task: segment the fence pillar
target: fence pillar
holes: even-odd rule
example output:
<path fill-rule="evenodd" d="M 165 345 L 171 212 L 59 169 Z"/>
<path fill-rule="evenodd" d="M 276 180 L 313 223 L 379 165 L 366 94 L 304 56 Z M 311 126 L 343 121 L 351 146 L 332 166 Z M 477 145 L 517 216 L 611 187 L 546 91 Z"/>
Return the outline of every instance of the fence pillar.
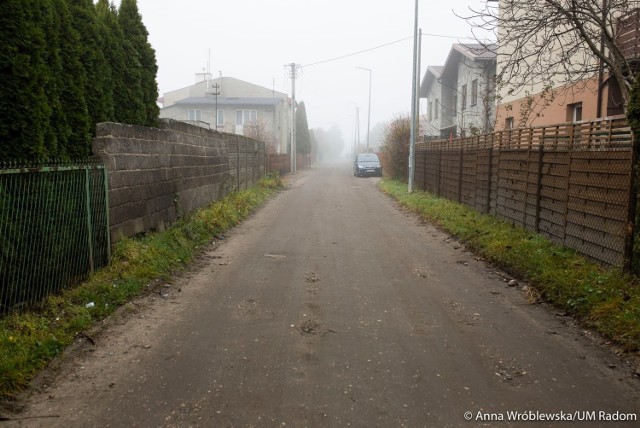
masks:
<path fill-rule="evenodd" d="M 540 230 L 539 223 L 540 225 L 541 199 L 542 180 L 543 170 L 543 165 L 544 143 L 543 145 L 544 137 L 544 129 L 543 127 L 542 136 L 542 140 L 539 145 L 538 152 L 538 161 L 536 190 L 535 223 L 535 231 L 537 234 Z"/>
<path fill-rule="evenodd" d="M 239 192 L 241 184 L 240 177 L 240 139 L 238 135 L 236 135 L 236 156 L 237 160 L 236 167 L 237 189 Z"/>
<path fill-rule="evenodd" d="M 435 185 L 436 195 L 440 196 L 441 194 L 440 186 L 441 182 L 441 162 L 442 148 L 439 148 L 437 154 L 436 176 L 436 181 Z"/>
<path fill-rule="evenodd" d="M 637 198 L 639 189 L 638 176 L 638 162 L 640 158 L 639 154 L 640 148 L 640 136 L 637 137 L 632 127 L 631 132 L 632 146 L 629 191 L 628 196 L 627 226 L 625 229 L 625 238 L 623 262 L 623 270 L 626 272 L 631 272 L 633 268 L 634 241 L 635 241 L 636 216 Z"/>
<path fill-rule="evenodd" d="M 425 147 L 424 153 L 423 170 L 423 190 L 427 192 L 427 166 L 428 152 Z"/>
<path fill-rule="evenodd" d="M 491 204 L 490 206 L 491 200 L 491 194 L 493 167 L 493 146 L 490 146 L 488 152 L 488 158 L 489 156 L 488 165 L 487 183 L 486 196 L 486 208 L 485 212 L 490 214 Z"/>
<path fill-rule="evenodd" d="M 462 143 L 460 148 L 459 155 L 459 167 L 458 188 L 458 202 L 462 202 L 463 177 L 463 165 L 464 151 Z"/>

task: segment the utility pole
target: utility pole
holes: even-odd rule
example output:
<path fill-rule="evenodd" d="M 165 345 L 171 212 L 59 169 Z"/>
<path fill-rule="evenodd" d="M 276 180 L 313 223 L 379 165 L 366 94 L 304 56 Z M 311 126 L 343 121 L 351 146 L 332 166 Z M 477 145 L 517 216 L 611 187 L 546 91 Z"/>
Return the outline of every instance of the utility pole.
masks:
<path fill-rule="evenodd" d="M 292 113 L 291 136 L 291 148 L 290 152 L 291 158 L 291 173 L 296 175 L 296 155 L 297 157 L 296 148 L 296 111 L 295 88 L 295 82 L 297 75 L 297 71 L 299 66 L 294 63 L 289 64 L 290 69 L 290 73 L 292 90 L 292 107 L 291 109 Z"/>
<path fill-rule="evenodd" d="M 413 64 L 413 71 L 411 99 L 411 118 L 410 141 L 410 147 L 408 171 L 408 192 L 412 193 L 413 189 L 415 162 L 415 134 L 417 122 L 417 113 L 416 109 L 417 103 L 416 98 L 417 94 L 418 66 L 418 15 L 418 0 L 415 0 L 414 32 Z"/>
<path fill-rule="evenodd" d="M 210 91 L 212 92 L 206 92 L 207 95 L 211 95 L 215 96 L 215 126 L 216 132 L 218 129 L 218 94 L 219 96 L 221 92 L 220 89 L 220 85 L 217 83 L 211 85 L 212 90 Z"/>
<path fill-rule="evenodd" d="M 416 63 L 416 78 L 415 109 L 416 119 L 415 128 L 418 133 L 415 137 L 416 141 L 419 137 L 419 131 L 420 103 L 420 87 L 421 61 L 422 39 L 422 30 L 420 27 L 419 32 L 418 41 L 418 45 Z M 415 157 L 414 159 L 414 165 L 415 163 Z"/>
<path fill-rule="evenodd" d="M 218 95 L 220 95 L 220 83 L 216 83 L 212 85 L 213 87 L 213 91 L 212 93 L 215 97 L 215 126 L 216 132 L 218 129 Z"/>
<path fill-rule="evenodd" d="M 355 106 L 355 125 L 354 146 L 354 155 L 357 155 L 359 150 L 360 140 L 360 133 L 359 112 L 359 106 Z"/>
<path fill-rule="evenodd" d="M 371 92 L 372 74 L 372 70 L 368 68 L 358 66 L 357 68 L 364 70 L 369 72 L 369 85 L 368 104 L 368 108 L 367 131 L 367 139 L 366 150 L 367 154 L 369 152 L 370 132 L 370 128 L 371 106 Z"/>

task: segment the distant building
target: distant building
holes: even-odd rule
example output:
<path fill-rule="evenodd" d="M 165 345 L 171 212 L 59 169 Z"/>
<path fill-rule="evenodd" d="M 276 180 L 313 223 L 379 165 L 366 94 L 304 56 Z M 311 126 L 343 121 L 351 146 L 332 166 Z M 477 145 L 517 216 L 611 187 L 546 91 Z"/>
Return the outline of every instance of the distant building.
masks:
<path fill-rule="evenodd" d="M 265 142 L 269 153 L 287 153 L 289 145 L 291 121 L 291 101 L 287 94 L 230 77 L 220 77 L 213 79 L 209 73 L 197 73 L 195 85 L 165 93 L 161 100 L 163 104 L 159 117 L 189 122 L 224 132 L 245 135 Z"/>
<path fill-rule="evenodd" d="M 427 98 L 427 117 L 421 121 L 421 135 L 429 137 L 452 137 L 492 132 L 495 120 L 495 86 L 496 62 L 495 47 L 476 44 L 453 44 L 444 66 L 429 66 L 422 81 L 420 89 L 420 98 Z"/>

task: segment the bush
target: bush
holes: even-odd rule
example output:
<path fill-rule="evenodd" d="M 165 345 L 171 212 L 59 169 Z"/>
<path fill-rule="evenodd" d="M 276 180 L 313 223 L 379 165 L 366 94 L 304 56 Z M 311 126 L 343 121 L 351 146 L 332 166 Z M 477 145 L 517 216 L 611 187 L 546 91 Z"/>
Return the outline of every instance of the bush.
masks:
<path fill-rule="evenodd" d="M 383 144 L 381 151 L 381 161 L 386 175 L 394 179 L 407 181 L 408 173 L 408 163 L 411 121 L 409 116 L 405 115 L 394 119 L 385 130 Z"/>

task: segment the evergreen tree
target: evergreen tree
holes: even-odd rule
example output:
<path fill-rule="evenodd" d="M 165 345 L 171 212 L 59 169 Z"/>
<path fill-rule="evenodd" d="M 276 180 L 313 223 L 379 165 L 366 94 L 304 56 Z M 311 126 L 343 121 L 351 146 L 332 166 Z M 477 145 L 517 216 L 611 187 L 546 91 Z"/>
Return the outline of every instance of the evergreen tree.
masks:
<path fill-rule="evenodd" d="M 52 143 L 49 139 L 54 137 L 50 127 L 51 107 L 46 93 L 50 79 L 49 70 L 47 66 L 48 55 L 46 38 L 42 23 L 52 24 L 51 9 L 46 10 L 46 2 L 38 0 L 3 0 L 0 4 L 0 38 L 3 42 L 0 46 L 0 78 L 2 82 L 0 86 L 0 160 L 43 158 L 49 155 L 48 148 Z"/>
<path fill-rule="evenodd" d="M 95 7 L 92 0 L 3 0 L 0 4 L 0 78 L 0 160 L 60 158 L 81 158 L 89 155 L 91 139 L 97 122 L 111 121 L 152 126 L 156 124 L 158 115 L 155 53 L 147 41 L 148 34 L 142 22 L 135 0 L 122 0 L 121 13 L 107 0 L 99 0 Z"/>
<path fill-rule="evenodd" d="M 61 30 L 60 14 L 55 9 L 55 0 L 39 0 L 41 4 L 38 11 L 33 10 L 35 14 L 41 14 L 35 20 L 45 34 L 46 46 L 45 50 L 46 56 L 47 75 L 48 77 L 45 92 L 47 96 L 47 101 L 51 109 L 49 120 L 50 128 L 45 142 L 48 158 L 64 158 L 66 153 L 65 145 L 71 134 L 71 128 L 68 123 L 62 102 L 63 70 L 62 61 L 60 56 L 61 46 L 60 38 Z"/>
<path fill-rule="evenodd" d="M 67 158 L 84 158 L 90 154 L 91 138 L 90 132 L 91 124 L 85 96 L 87 81 L 86 71 L 81 61 L 82 53 L 82 45 L 66 0 L 52 0 L 57 16 L 57 37 L 51 36 L 50 46 L 58 51 L 59 62 L 51 64 L 53 73 L 59 89 L 58 100 L 53 100 L 55 126 L 58 131 L 58 140 L 60 144 L 57 156 Z"/>
<path fill-rule="evenodd" d="M 309 155 L 311 152 L 311 135 L 309 130 L 306 112 L 306 108 L 304 102 L 300 102 L 296 110 L 296 151 L 298 154 Z"/>
<path fill-rule="evenodd" d="M 84 89 L 86 102 L 91 123 L 91 134 L 95 136 L 95 124 L 111 120 L 113 116 L 113 89 L 111 85 L 111 65 L 105 60 L 105 54 L 103 36 L 97 14 L 96 8 L 91 0 L 66 0 L 69 4 L 69 9 L 73 17 L 74 25 L 80 36 L 81 62 L 84 67 L 86 74 Z"/>
<path fill-rule="evenodd" d="M 110 4 L 108 13 L 104 13 L 100 16 L 105 22 L 110 39 L 108 43 L 111 51 L 107 56 L 108 61 L 110 54 L 117 63 L 111 63 L 114 89 L 113 95 L 114 111 L 114 122 L 143 125 L 146 117 L 143 94 L 141 83 L 142 69 L 138 54 L 133 45 L 127 38 L 123 30 L 123 25 L 119 12 Z M 99 7 L 101 3 L 107 3 L 100 0 Z M 121 6 L 122 9 L 125 2 Z"/>
<path fill-rule="evenodd" d="M 135 94 L 131 97 L 142 103 L 142 117 L 138 124 L 150 126 L 156 126 L 159 113 L 159 108 L 157 104 L 158 92 L 156 79 L 157 71 L 155 52 L 148 41 L 148 33 L 137 8 L 137 0 L 122 0 L 118 14 L 118 21 L 125 38 L 125 45 L 127 56 L 131 63 L 127 65 L 132 67 L 131 74 L 125 77 L 132 80 L 139 79 Z"/>
<path fill-rule="evenodd" d="M 117 11 L 113 5 L 107 0 L 99 0 L 96 5 L 96 9 L 98 20 L 98 29 L 100 36 L 100 48 L 103 53 L 108 66 L 108 70 L 103 89 L 105 97 L 109 98 L 107 109 L 107 115 L 104 121 L 119 122 L 123 116 L 121 107 L 119 103 L 123 100 L 127 99 L 127 89 L 124 84 L 126 72 L 124 50 L 123 46 L 124 42 L 124 38 L 117 19 Z"/>

